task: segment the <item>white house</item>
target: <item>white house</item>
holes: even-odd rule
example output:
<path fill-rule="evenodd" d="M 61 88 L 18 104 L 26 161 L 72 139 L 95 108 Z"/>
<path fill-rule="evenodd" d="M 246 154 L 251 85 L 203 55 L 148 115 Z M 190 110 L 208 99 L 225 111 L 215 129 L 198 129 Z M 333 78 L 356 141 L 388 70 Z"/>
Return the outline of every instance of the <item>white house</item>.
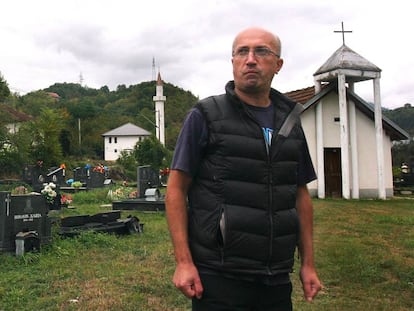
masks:
<path fill-rule="evenodd" d="M 22 112 L 14 109 L 8 105 L 4 104 L 0 104 L 0 114 L 1 112 L 3 118 L 9 120 L 9 123 L 6 124 L 6 127 L 9 133 L 13 134 L 17 133 L 20 127 L 20 125 L 26 122 L 33 120 L 33 117 Z"/>
<path fill-rule="evenodd" d="M 131 151 L 137 143 L 150 136 L 151 133 L 131 123 L 126 123 L 126 124 L 102 134 L 104 141 L 104 161 L 113 161 L 117 160 L 120 155 L 120 151 Z"/>
<path fill-rule="evenodd" d="M 409 137 L 407 133 L 387 118 L 382 116 L 380 90 L 380 69 L 359 55 L 343 44 L 314 74 L 315 86 L 291 92 L 284 94 L 304 105 L 301 119 L 312 159 L 317 173 L 318 179 L 308 185 L 311 194 L 320 198 L 331 197 L 342 197 L 347 199 L 372 198 L 384 199 L 393 196 L 392 162 L 391 153 L 392 141 L 399 140 L 404 140 Z M 354 84 L 366 80 L 373 80 L 374 104 L 369 104 L 354 92 Z"/>

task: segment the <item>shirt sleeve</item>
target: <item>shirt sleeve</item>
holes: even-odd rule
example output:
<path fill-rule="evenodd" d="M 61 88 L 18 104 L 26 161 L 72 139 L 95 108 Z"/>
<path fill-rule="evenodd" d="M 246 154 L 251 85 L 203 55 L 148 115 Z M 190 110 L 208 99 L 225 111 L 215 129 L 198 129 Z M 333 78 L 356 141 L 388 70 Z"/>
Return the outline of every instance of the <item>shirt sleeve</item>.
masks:
<path fill-rule="evenodd" d="M 171 169 L 180 170 L 194 177 L 197 172 L 201 159 L 202 155 L 207 144 L 208 132 L 206 122 L 203 115 L 197 108 L 193 108 L 187 115 L 178 137 L 171 166 Z"/>
<path fill-rule="evenodd" d="M 302 130 L 302 134 L 304 138 L 303 141 L 300 156 L 298 168 L 298 178 L 297 182 L 298 186 L 303 186 L 317 178 L 311 158 L 308 147 L 306 139 L 304 134 Z"/>

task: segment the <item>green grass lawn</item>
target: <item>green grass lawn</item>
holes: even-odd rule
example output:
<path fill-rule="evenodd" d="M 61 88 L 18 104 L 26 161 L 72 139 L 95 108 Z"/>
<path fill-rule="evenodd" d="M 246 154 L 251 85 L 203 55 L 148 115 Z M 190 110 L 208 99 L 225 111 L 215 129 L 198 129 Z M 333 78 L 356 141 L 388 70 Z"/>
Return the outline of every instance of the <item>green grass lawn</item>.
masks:
<path fill-rule="evenodd" d="M 171 282 L 174 266 L 173 254 L 164 213 L 147 213 L 135 211 L 122 211 L 122 219 L 131 214 L 137 216 L 144 225 L 144 233 L 122 236 L 103 234 L 85 233 L 75 238 L 60 239 L 56 234 L 51 244 L 43 246 L 40 253 L 27 253 L 21 257 L 8 254 L 0 254 L 0 311 L 37 310 L 157 310 L 190 310 L 190 302 L 175 289 Z M 384 201 L 370 200 L 363 201 L 325 200 L 314 200 L 315 214 L 315 259 L 324 288 L 312 304 L 304 302 L 296 269 L 292 276 L 294 287 L 293 299 L 295 310 L 342 311 L 414 310 L 414 199 L 393 199 Z M 111 210 L 108 206 L 102 206 L 96 201 L 78 200 L 74 196 L 74 210 L 66 209 L 58 213 L 59 217 L 77 214 L 88 214 Z"/>

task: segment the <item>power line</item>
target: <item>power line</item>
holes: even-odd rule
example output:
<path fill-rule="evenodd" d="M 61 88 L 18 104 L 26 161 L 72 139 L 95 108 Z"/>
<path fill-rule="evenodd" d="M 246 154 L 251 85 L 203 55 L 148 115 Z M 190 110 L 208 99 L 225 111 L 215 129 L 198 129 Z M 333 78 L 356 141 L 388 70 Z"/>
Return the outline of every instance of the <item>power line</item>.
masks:
<path fill-rule="evenodd" d="M 152 74 L 151 81 L 155 81 L 155 73 L 156 75 L 155 70 L 155 57 L 153 57 L 152 62 Z"/>

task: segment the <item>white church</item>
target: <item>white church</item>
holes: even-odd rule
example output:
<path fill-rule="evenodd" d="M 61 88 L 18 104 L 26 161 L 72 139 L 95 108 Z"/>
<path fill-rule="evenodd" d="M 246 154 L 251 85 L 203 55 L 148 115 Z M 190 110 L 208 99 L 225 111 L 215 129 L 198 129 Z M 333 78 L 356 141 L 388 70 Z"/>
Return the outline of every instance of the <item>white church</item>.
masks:
<path fill-rule="evenodd" d="M 382 115 L 380 88 L 381 69 L 376 66 L 346 46 L 343 36 L 343 45 L 313 74 L 315 86 L 284 94 L 304 105 L 304 110 L 301 116 L 301 120 L 317 175 L 318 179 L 308 185 L 311 195 L 318 198 L 335 197 L 348 199 L 371 198 L 385 199 L 393 196 L 392 158 L 391 153 L 392 142 L 409 138 L 408 134 L 394 123 Z M 371 105 L 355 93 L 354 87 L 357 82 L 371 80 L 374 101 Z"/>

